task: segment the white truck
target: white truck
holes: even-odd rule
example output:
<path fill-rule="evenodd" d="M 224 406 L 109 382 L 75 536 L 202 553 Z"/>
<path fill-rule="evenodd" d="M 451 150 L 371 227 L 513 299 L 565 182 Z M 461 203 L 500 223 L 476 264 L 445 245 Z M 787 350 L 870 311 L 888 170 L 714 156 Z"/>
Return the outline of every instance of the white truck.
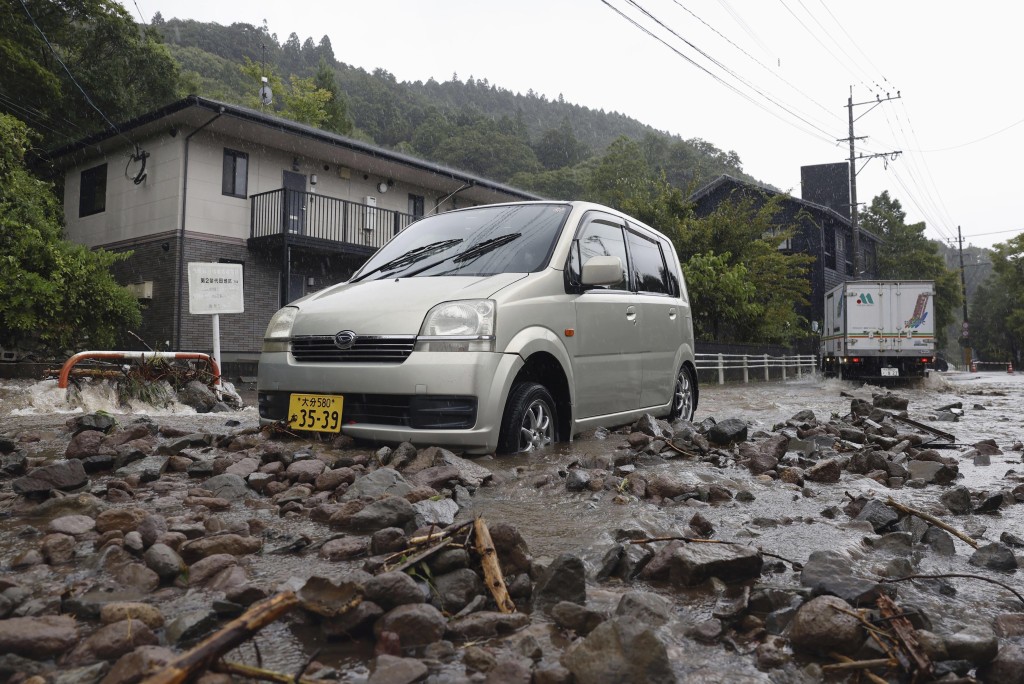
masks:
<path fill-rule="evenodd" d="M 821 368 L 824 376 L 848 379 L 875 379 L 922 378 L 935 360 L 935 338 L 934 281 L 911 281 L 863 280 L 845 282 L 826 293 L 824 304 L 824 328 L 822 337 Z"/>

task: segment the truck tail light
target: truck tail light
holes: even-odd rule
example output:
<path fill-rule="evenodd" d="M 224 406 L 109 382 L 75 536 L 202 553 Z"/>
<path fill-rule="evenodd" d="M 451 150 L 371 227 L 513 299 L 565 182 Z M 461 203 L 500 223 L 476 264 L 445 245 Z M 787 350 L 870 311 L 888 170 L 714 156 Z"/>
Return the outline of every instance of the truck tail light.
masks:
<path fill-rule="evenodd" d="M 852 357 L 851 360 L 852 363 L 860 363 L 861 361 L 862 360 L 858 357 Z"/>
<path fill-rule="evenodd" d="M 932 359 L 928 357 L 922 357 L 921 360 L 922 363 L 928 363 L 932 362 Z"/>

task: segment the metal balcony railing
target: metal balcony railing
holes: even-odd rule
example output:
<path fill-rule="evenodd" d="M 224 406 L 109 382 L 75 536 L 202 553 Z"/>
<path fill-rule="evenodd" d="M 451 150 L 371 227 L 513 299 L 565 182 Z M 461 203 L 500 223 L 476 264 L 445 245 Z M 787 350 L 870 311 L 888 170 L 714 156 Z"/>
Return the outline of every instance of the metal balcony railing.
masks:
<path fill-rule="evenodd" d="M 346 244 L 375 250 L 418 218 L 413 215 L 309 192 L 287 189 L 281 189 L 251 195 L 251 239 L 280 235 L 287 237 L 304 237 Z"/>

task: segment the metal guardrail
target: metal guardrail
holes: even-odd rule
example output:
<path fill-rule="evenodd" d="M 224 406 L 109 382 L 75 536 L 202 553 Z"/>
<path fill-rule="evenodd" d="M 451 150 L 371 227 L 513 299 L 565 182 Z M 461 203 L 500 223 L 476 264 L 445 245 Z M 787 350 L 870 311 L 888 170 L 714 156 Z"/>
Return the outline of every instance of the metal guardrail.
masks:
<path fill-rule="evenodd" d="M 814 355 L 799 355 L 773 356 L 766 354 L 745 354 L 697 353 L 694 358 L 699 378 L 706 382 L 717 377 L 717 384 L 724 384 L 728 381 L 748 383 L 752 381 L 786 380 L 790 376 L 801 377 L 805 374 L 814 374 L 818 368 L 818 357 Z"/>

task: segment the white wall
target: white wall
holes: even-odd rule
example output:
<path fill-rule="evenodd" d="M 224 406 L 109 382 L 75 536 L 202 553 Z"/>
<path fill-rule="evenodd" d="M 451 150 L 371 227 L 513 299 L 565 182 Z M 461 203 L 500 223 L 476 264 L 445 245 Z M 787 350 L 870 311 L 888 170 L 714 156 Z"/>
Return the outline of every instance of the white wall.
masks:
<path fill-rule="evenodd" d="M 72 167 L 66 172 L 64 202 L 66 225 L 66 235 L 69 240 L 93 247 L 174 230 L 180 227 L 180 173 L 182 146 L 182 134 L 175 137 L 165 134 L 137 142 L 150 154 L 146 167 L 147 176 L 145 182 L 136 186 L 124 171 L 132 149 L 126 148 L 119 153 L 113 154 Z M 105 211 L 86 217 L 79 217 L 79 207 L 81 172 L 107 162 L 107 186 Z M 132 165 L 127 172 L 133 177 L 138 166 Z"/>

